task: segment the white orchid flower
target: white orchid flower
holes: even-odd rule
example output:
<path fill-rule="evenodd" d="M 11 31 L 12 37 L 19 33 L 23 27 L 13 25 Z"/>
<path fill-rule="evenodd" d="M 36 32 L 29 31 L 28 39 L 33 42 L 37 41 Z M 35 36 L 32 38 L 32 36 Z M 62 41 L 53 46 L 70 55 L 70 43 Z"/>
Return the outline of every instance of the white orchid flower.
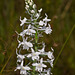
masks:
<path fill-rule="evenodd" d="M 26 5 L 26 9 L 30 8 L 29 7 L 29 5 Z"/>
<path fill-rule="evenodd" d="M 17 59 L 18 57 L 17 62 L 21 62 L 25 57 L 24 55 L 19 55 L 21 54 L 17 55 Z"/>
<path fill-rule="evenodd" d="M 46 74 L 44 75 L 51 75 L 51 72 L 50 74 L 51 69 L 49 68 L 50 69 L 46 70 Z"/>
<path fill-rule="evenodd" d="M 17 66 L 15 70 L 16 72 L 16 70 L 20 70 L 20 74 L 22 74 L 27 75 L 27 71 L 32 69 L 29 68 L 31 67 L 25 66 L 23 66 L 23 62 L 22 60 L 21 65 Z"/>
<path fill-rule="evenodd" d="M 33 47 L 33 44 L 29 42 L 26 41 L 24 37 L 23 39 L 23 42 L 20 42 L 18 46 L 18 48 L 22 45 L 23 45 L 23 49 L 27 49 L 28 51 L 29 47 L 31 47 L 29 48 Z"/>
<path fill-rule="evenodd" d="M 36 8 L 36 4 L 34 4 L 33 6 L 34 10 Z"/>
<path fill-rule="evenodd" d="M 36 19 L 38 19 L 40 15 L 39 13 L 35 13 L 37 14 L 35 15 Z"/>
<path fill-rule="evenodd" d="M 25 57 L 24 55 L 18 54 L 17 57 L 18 58 L 17 62 L 21 62 Z"/>
<path fill-rule="evenodd" d="M 45 14 L 46 17 L 42 20 L 47 22 L 50 21 L 51 21 L 51 19 L 47 19 L 48 17 L 46 13 Z"/>
<path fill-rule="evenodd" d="M 44 53 L 44 46 L 43 48 L 38 50 L 40 53 Z"/>
<path fill-rule="evenodd" d="M 40 20 L 39 25 L 42 26 L 45 24 L 44 22 Z"/>
<path fill-rule="evenodd" d="M 42 10 L 42 8 L 39 10 L 38 11 L 40 14 Z"/>
<path fill-rule="evenodd" d="M 29 4 L 31 7 L 33 3 L 31 2 Z"/>
<path fill-rule="evenodd" d="M 43 31 L 47 34 L 51 34 L 52 30 L 50 24 L 48 24 L 48 27 L 43 26 L 45 27 L 39 27 L 39 29 L 37 30 Z M 43 25 L 43 23 L 40 24 Z"/>
<path fill-rule="evenodd" d="M 22 36 L 26 34 L 29 35 L 35 34 L 37 32 L 34 30 L 29 28 L 32 26 L 30 25 L 29 24 L 28 29 L 25 30 L 18 35 L 21 35 Z"/>
<path fill-rule="evenodd" d="M 51 21 L 51 19 L 47 19 L 48 17 L 46 13 L 45 12 L 46 17 L 42 20 L 45 22 L 45 26 L 47 26 L 47 22 Z"/>
<path fill-rule="evenodd" d="M 44 32 L 47 34 L 51 34 L 52 30 L 50 24 L 47 25 L 50 27 L 46 27 L 46 28 Z"/>
<path fill-rule="evenodd" d="M 31 10 L 31 13 L 34 14 L 36 12 L 33 10 Z"/>
<path fill-rule="evenodd" d="M 36 60 L 34 59 L 39 60 L 39 56 L 40 52 L 36 52 L 32 49 L 34 48 L 31 48 L 32 53 L 27 55 L 28 59 L 30 57 L 33 59 L 31 60 Z"/>
<path fill-rule="evenodd" d="M 49 59 L 53 59 L 54 58 L 53 54 L 54 53 L 50 51 L 47 53 L 45 54 L 47 55 Z"/>
<path fill-rule="evenodd" d="M 50 63 L 51 67 L 53 67 L 53 63 L 54 59 L 53 60 L 52 58 Z"/>
<path fill-rule="evenodd" d="M 17 49 L 16 48 L 17 59 L 18 57 L 17 62 L 21 62 L 25 57 L 25 55 L 22 55 L 17 53 Z"/>
<path fill-rule="evenodd" d="M 43 58 L 41 58 L 40 61 L 40 63 L 33 63 L 32 65 L 36 67 L 36 70 L 40 72 L 41 71 L 42 73 L 43 68 L 48 67 L 44 64 L 43 63 Z"/>
<path fill-rule="evenodd" d="M 25 22 L 26 24 L 27 18 L 24 17 L 23 21 L 22 19 L 21 21 L 21 16 L 20 19 L 21 23 L 20 26 L 24 25 Z"/>

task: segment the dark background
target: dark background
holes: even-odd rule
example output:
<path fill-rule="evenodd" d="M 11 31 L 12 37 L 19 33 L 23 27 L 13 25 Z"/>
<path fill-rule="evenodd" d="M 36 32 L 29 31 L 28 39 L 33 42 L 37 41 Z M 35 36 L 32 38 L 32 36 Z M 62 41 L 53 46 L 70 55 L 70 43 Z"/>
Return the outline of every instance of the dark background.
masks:
<path fill-rule="evenodd" d="M 20 32 L 21 30 L 20 23 L 19 19 L 21 15 L 23 19 L 27 14 L 25 12 L 25 4 L 24 0 L 0 0 L 0 71 L 2 71 L 2 74 L 0 74 L 1 75 L 19 75 L 18 71 L 16 72 L 14 72 L 14 70 L 16 67 L 16 55 L 15 53 L 17 45 L 18 45 L 17 41 L 16 37 L 17 39 L 17 34 L 14 32 L 16 31 Z M 55 58 L 57 57 L 62 47 L 72 28 L 75 23 L 75 0 L 34 0 L 34 1 L 37 5 L 37 9 L 43 8 L 42 15 L 43 17 L 45 12 L 46 13 L 47 13 L 50 19 L 51 17 L 52 21 L 50 23 L 53 30 L 53 33 L 50 35 L 44 35 L 44 41 L 46 42 L 48 50 L 49 49 L 51 45 L 53 47 L 55 51 L 54 54 Z M 67 43 L 64 48 L 53 70 L 53 75 L 75 75 L 75 30 L 74 30 L 71 35 L 68 42 Z"/>

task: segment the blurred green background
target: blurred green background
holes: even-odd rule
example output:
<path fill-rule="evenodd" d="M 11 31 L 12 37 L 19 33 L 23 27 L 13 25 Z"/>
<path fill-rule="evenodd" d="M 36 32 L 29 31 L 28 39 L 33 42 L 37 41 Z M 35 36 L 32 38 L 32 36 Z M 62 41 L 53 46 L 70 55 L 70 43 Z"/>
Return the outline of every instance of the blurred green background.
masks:
<path fill-rule="evenodd" d="M 15 53 L 17 45 L 18 45 L 17 41 L 16 37 L 17 39 L 17 34 L 14 32 L 16 31 L 20 32 L 21 31 L 20 22 L 19 20 L 20 16 L 24 17 L 28 14 L 25 13 L 25 4 L 24 0 L 0 0 L 0 71 L 3 73 L 1 74 L 0 75 L 19 75 L 19 72 L 14 72 L 14 70 L 16 67 L 16 55 Z M 37 5 L 37 9 L 43 8 L 42 15 L 43 17 L 45 12 L 46 13 L 47 13 L 50 19 L 51 17 L 52 21 L 50 23 L 53 30 L 53 33 L 50 35 L 46 35 L 45 34 L 44 39 L 47 45 L 48 50 L 49 49 L 51 45 L 53 47 L 55 51 L 54 54 L 55 58 L 57 57 L 64 43 L 70 32 L 72 28 L 75 23 L 75 0 L 34 0 L 34 1 Z M 75 30 L 74 30 L 71 35 L 68 42 L 67 43 L 65 47 L 62 52 L 62 53 L 57 62 L 55 65 L 55 66 L 53 70 L 53 75 L 75 75 Z"/>

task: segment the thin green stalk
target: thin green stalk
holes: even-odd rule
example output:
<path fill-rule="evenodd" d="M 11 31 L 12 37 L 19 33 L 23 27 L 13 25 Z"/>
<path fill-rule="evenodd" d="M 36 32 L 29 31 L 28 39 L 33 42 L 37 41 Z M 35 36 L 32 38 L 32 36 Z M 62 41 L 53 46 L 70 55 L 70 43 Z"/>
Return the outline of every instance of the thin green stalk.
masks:
<path fill-rule="evenodd" d="M 71 30 L 67 38 L 60 51 L 55 61 L 54 65 L 52 69 L 52 71 L 54 67 L 58 60 L 58 59 L 60 56 L 63 50 L 69 39 L 75 27 L 75 25 L 74 25 Z"/>
<path fill-rule="evenodd" d="M 10 59 L 14 51 L 13 49 L 13 51 L 10 55 L 8 59 L 5 64 L 1 70 L 0 74 L 2 74 L 3 71 Z"/>
<path fill-rule="evenodd" d="M 35 47 L 35 51 L 37 51 L 37 47 L 38 37 L 37 31 L 36 30 L 35 39 L 35 45 L 36 43 Z"/>

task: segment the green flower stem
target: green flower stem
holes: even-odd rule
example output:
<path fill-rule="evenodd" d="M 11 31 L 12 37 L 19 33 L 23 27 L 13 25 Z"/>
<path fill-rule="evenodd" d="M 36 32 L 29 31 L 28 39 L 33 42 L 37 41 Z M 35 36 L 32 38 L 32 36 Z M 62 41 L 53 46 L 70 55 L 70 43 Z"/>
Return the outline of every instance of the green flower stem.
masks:
<path fill-rule="evenodd" d="M 57 61 L 61 54 L 63 50 L 69 39 L 72 33 L 75 28 L 75 23 L 71 30 L 67 38 L 60 51 L 55 61 L 54 65 L 52 69 L 52 71 L 54 67 L 57 62 Z"/>
<path fill-rule="evenodd" d="M 35 51 L 37 51 L 37 49 L 38 37 L 37 31 L 36 30 L 35 39 Z"/>

